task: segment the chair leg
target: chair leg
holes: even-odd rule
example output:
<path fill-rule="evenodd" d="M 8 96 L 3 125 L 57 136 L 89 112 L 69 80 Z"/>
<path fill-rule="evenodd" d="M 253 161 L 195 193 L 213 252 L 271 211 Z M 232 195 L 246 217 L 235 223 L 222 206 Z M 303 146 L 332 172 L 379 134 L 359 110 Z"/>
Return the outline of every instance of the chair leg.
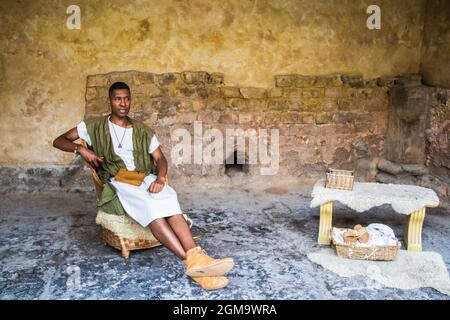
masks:
<path fill-rule="evenodd" d="M 121 251 L 123 258 L 128 259 L 129 257 L 130 252 L 125 243 L 125 242 L 123 238 L 119 236 L 119 239 L 121 247 Z"/>
<path fill-rule="evenodd" d="M 121 253 L 122 253 L 123 258 L 128 259 L 129 257 L 130 251 L 126 249 L 122 249 Z"/>
<path fill-rule="evenodd" d="M 408 251 L 422 252 L 422 229 L 423 223 L 425 216 L 425 207 L 422 208 L 417 210 L 410 214 L 408 221 L 408 225 L 406 227 L 404 240 Z"/>
<path fill-rule="evenodd" d="M 332 217 L 332 213 L 333 203 L 334 202 L 330 201 L 325 203 L 320 206 L 320 222 L 319 229 L 318 244 L 324 245 L 328 245 L 331 243 L 331 239 Z"/>

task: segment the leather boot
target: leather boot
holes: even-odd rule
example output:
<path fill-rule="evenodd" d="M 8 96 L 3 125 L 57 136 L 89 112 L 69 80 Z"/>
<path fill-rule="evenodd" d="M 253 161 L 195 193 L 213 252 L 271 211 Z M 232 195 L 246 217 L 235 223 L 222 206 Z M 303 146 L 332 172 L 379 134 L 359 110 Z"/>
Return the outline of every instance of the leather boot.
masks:
<path fill-rule="evenodd" d="M 221 276 L 232 269 L 234 265 L 234 260 L 231 258 L 215 259 L 208 256 L 204 250 L 203 251 L 200 247 L 196 247 L 191 249 L 186 252 L 186 258 L 184 262 L 186 269 L 186 275 L 193 277 L 208 277 Z"/>
<path fill-rule="evenodd" d="M 217 276 L 213 277 L 192 277 L 192 279 L 196 282 L 204 289 L 209 290 L 213 290 L 223 288 L 227 286 L 229 282 L 228 278 L 224 276 Z"/>

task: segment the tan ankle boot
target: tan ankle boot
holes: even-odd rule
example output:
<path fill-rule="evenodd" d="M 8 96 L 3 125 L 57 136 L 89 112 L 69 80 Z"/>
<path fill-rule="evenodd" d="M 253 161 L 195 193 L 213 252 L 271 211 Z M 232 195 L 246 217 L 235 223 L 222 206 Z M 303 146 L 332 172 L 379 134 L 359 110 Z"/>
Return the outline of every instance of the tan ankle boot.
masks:
<path fill-rule="evenodd" d="M 217 276 L 213 277 L 192 277 L 192 279 L 196 282 L 204 289 L 209 290 L 213 290 L 223 288 L 228 285 L 229 281 L 227 277 L 223 276 Z"/>
<path fill-rule="evenodd" d="M 208 256 L 204 250 L 203 251 L 200 247 L 196 247 L 191 249 L 186 252 L 186 258 L 184 261 L 186 268 L 186 275 L 193 277 L 211 277 L 224 275 L 224 274 L 232 269 L 234 265 L 234 260 L 231 258 L 215 259 Z"/>

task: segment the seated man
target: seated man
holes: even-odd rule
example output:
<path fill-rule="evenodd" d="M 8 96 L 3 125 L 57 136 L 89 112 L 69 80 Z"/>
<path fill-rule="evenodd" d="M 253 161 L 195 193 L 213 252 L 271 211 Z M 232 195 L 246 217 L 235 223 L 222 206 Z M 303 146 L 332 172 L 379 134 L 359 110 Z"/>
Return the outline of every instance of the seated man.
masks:
<path fill-rule="evenodd" d="M 189 227 L 182 214 L 175 190 L 166 184 L 165 178 L 168 168 L 167 161 L 160 148 L 158 140 L 152 129 L 146 125 L 127 116 L 130 110 L 131 102 L 131 94 L 129 86 L 122 82 L 115 82 L 109 89 L 109 98 L 111 110 L 111 115 L 90 119 L 81 122 L 75 127 L 60 136 L 54 140 L 53 146 L 63 151 L 78 153 L 85 161 L 97 168 L 98 174 L 105 187 L 98 205 L 103 211 L 113 214 L 127 214 L 144 227 L 149 226 L 154 236 L 167 248 L 184 261 L 187 275 L 206 289 L 216 289 L 224 287 L 228 284 L 228 279 L 223 275 L 233 268 L 234 262 L 232 258 L 214 259 L 208 256 L 201 248 L 196 245 Z M 130 184 L 127 179 L 121 178 L 123 173 L 130 174 L 123 168 L 133 172 L 135 177 L 137 172 L 142 174 L 142 182 L 138 179 L 134 184 Z M 86 140 L 92 150 L 86 148 L 73 142 L 79 138 Z M 155 176 L 154 160 L 159 170 Z"/>

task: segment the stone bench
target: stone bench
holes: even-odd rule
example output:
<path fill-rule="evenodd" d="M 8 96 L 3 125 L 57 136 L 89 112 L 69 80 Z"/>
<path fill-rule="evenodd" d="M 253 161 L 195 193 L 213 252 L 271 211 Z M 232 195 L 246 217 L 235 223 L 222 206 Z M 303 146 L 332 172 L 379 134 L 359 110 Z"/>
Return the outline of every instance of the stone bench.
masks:
<path fill-rule="evenodd" d="M 425 216 L 425 207 L 435 207 L 439 205 L 439 199 L 434 191 L 427 188 L 411 185 L 404 185 L 355 182 L 352 190 L 344 190 L 325 188 L 325 179 L 316 181 L 312 193 L 313 198 L 310 205 L 311 208 L 320 206 L 320 220 L 318 240 L 318 244 L 330 244 L 331 240 L 333 201 L 338 201 L 358 212 L 364 212 L 374 207 L 386 204 L 390 204 L 395 212 L 409 216 L 408 224 L 405 229 L 404 241 L 408 250 L 422 252 L 422 227 Z"/>

